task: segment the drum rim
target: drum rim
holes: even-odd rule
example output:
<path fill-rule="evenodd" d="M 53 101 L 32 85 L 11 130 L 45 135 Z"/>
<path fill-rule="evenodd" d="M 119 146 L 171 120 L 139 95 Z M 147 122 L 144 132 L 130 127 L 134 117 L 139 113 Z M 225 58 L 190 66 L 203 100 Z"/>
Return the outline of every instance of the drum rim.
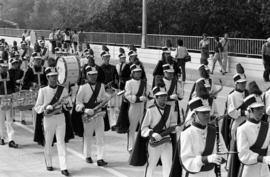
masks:
<path fill-rule="evenodd" d="M 65 77 L 63 83 L 60 83 L 58 79 L 57 80 L 58 84 L 62 85 L 66 82 L 67 78 L 67 71 L 68 70 L 65 70 Z M 67 62 L 66 61 L 64 57 L 58 57 L 56 61 L 56 64 L 60 58 L 63 58 L 64 63 L 65 67 L 67 69 Z M 58 76 L 59 78 L 59 75 Z"/>
<path fill-rule="evenodd" d="M 78 67 L 79 69 L 79 76 L 77 80 L 77 82 L 79 82 L 81 75 L 81 70 L 80 61 L 78 57 L 77 56 L 73 56 L 76 58 Z M 65 85 L 67 80 L 67 69 L 65 72 L 65 78 L 62 84 L 60 83 L 58 79 L 57 80 L 58 84 L 63 85 Z M 67 68 L 67 64 L 66 60 L 63 56 L 59 56 L 58 58 L 57 56 L 56 63 L 57 63 L 60 58 L 63 58 L 65 66 L 65 68 Z M 70 84 L 69 82 L 68 84 Z"/>

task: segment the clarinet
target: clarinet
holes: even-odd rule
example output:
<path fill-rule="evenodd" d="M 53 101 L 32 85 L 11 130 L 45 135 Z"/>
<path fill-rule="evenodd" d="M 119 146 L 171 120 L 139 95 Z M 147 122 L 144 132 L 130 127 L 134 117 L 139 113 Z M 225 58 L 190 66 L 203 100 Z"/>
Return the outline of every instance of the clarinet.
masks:
<path fill-rule="evenodd" d="M 220 147 L 219 142 L 220 142 L 219 131 L 219 119 L 217 118 L 215 118 L 216 130 L 216 139 L 217 153 L 221 152 L 220 151 Z M 215 165 L 215 169 L 216 177 L 221 177 L 221 166 L 219 165 Z"/>

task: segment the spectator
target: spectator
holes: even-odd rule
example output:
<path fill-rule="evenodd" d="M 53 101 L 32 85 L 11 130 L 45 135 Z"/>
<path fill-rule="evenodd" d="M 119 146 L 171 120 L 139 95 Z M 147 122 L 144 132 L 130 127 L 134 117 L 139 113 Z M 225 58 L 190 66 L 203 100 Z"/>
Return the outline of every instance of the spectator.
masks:
<path fill-rule="evenodd" d="M 24 30 L 23 34 L 22 32 L 22 37 L 25 37 L 25 39 L 28 35 L 28 31 L 26 30 Z"/>
<path fill-rule="evenodd" d="M 73 44 L 74 52 L 77 52 L 78 42 L 79 44 L 79 38 L 78 34 L 76 30 L 74 30 L 74 34 L 72 36 L 72 40 Z"/>
<path fill-rule="evenodd" d="M 265 70 L 263 74 L 263 77 L 265 82 L 269 82 L 270 80 L 269 81 L 270 67 L 270 38 L 268 38 L 266 43 L 263 44 L 262 49 L 262 55 L 263 63 Z"/>
<path fill-rule="evenodd" d="M 81 29 L 78 34 L 78 40 L 79 44 L 78 42 L 79 47 L 78 45 L 79 49 L 79 52 L 82 52 L 83 48 L 84 38 L 85 38 L 83 30 Z"/>
<path fill-rule="evenodd" d="M 200 64 L 208 64 L 207 58 L 208 60 L 209 56 L 209 48 L 210 42 L 208 38 L 206 33 L 205 32 L 202 36 L 203 38 L 199 43 L 199 47 L 201 50 L 201 55 Z"/>
<path fill-rule="evenodd" d="M 224 76 L 225 72 L 222 64 L 222 45 L 219 41 L 219 37 L 215 37 L 215 48 L 214 52 L 215 51 L 213 59 L 213 62 L 211 74 L 213 74 L 215 67 L 216 61 L 218 61 L 221 69 L 220 71 Z"/>
<path fill-rule="evenodd" d="M 177 41 L 177 46 L 175 58 L 179 68 L 180 67 L 181 67 L 182 75 L 182 81 L 185 81 L 186 79 L 185 64 L 186 60 L 185 62 L 185 57 L 188 56 L 188 52 L 186 47 L 183 46 L 183 40 L 179 39 Z"/>
<path fill-rule="evenodd" d="M 56 41 L 55 30 L 53 29 L 49 35 L 49 40 L 51 44 L 51 50 L 54 55 L 55 53 Z"/>
<path fill-rule="evenodd" d="M 67 28 L 64 33 L 64 50 L 65 48 L 66 52 L 69 52 L 70 51 L 71 39 L 71 33 L 69 28 Z"/>
<path fill-rule="evenodd" d="M 175 50 L 173 47 L 172 43 L 170 39 L 167 39 L 166 42 L 166 48 L 167 46 L 168 50 L 173 51 Z"/>
<path fill-rule="evenodd" d="M 56 46 L 60 48 L 62 48 L 62 37 L 63 39 L 62 34 L 59 28 L 58 27 L 55 33 L 56 39 Z"/>
<path fill-rule="evenodd" d="M 220 42 L 222 45 L 222 58 L 223 68 L 226 74 L 228 71 L 227 72 L 228 57 L 229 41 L 228 37 L 229 37 L 228 33 L 225 33 L 224 36 L 220 41 Z"/>

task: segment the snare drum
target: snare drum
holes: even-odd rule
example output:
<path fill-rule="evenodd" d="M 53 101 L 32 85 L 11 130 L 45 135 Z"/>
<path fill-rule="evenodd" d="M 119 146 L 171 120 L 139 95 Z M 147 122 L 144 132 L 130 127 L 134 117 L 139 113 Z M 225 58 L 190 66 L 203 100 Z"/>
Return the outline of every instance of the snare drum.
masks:
<path fill-rule="evenodd" d="M 13 95 L 13 106 L 21 111 L 28 110 L 29 110 L 34 107 L 37 97 L 38 92 L 34 91 L 25 90 L 21 90 L 21 91 L 14 94 Z"/>
<path fill-rule="evenodd" d="M 12 108 L 12 95 L 4 95 L 0 97 L 0 108 L 3 112 L 4 111 L 8 110 Z"/>
<path fill-rule="evenodd" d="M 58 72 L 58 82 L 60 85 L 64 85 L 77 83 L 80 75 L 80 64 L 79 59 L 75 56 L 69 55 L 71 56 L 61 56 L 57 59 L 57 63 L 56 65 Z"/>

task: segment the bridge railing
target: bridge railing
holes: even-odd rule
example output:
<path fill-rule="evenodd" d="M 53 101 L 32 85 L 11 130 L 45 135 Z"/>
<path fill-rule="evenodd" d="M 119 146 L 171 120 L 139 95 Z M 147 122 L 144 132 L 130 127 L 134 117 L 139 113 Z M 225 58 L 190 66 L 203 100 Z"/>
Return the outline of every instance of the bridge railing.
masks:
<path fill-rule="evenodd" d="M 141 34 L 131 33 L 121 33 L 99 32 L 84 32 L 84 41 L 86 42 L 104 44 L 124 45 L 133 44 L 137 46 L 141 46 Z M 263 43 L 266 41 L 262 39 L 231 38 L 229 40 L 229 51 L 230 55 L 238 55 L 250 57 L 259 57 L 261 54 L 261 50 Z M 177 39 L 182 39 L 186 47 L 191 51 L 198 52 L 200 51 L 199 46 L 199 41 L 201 40 L 201 36 L 172 35 L 148 34 L 147 37 L 147 46 L 151 48 L 160 48 L 166 44 L 166 40 L 170 39 L 173 45 L 177 45 L 176 44 Z M 2 36 L 21 37 L 22 33 L 23 33 L 24 29 L 0 28 L 0 35 Z M 51 30 L 35 30 L 38 37 L 43 36 L 47 39 Z M 210 42 L 210 51 L 214 51 L 214 38 L 209 36 Z"/>

